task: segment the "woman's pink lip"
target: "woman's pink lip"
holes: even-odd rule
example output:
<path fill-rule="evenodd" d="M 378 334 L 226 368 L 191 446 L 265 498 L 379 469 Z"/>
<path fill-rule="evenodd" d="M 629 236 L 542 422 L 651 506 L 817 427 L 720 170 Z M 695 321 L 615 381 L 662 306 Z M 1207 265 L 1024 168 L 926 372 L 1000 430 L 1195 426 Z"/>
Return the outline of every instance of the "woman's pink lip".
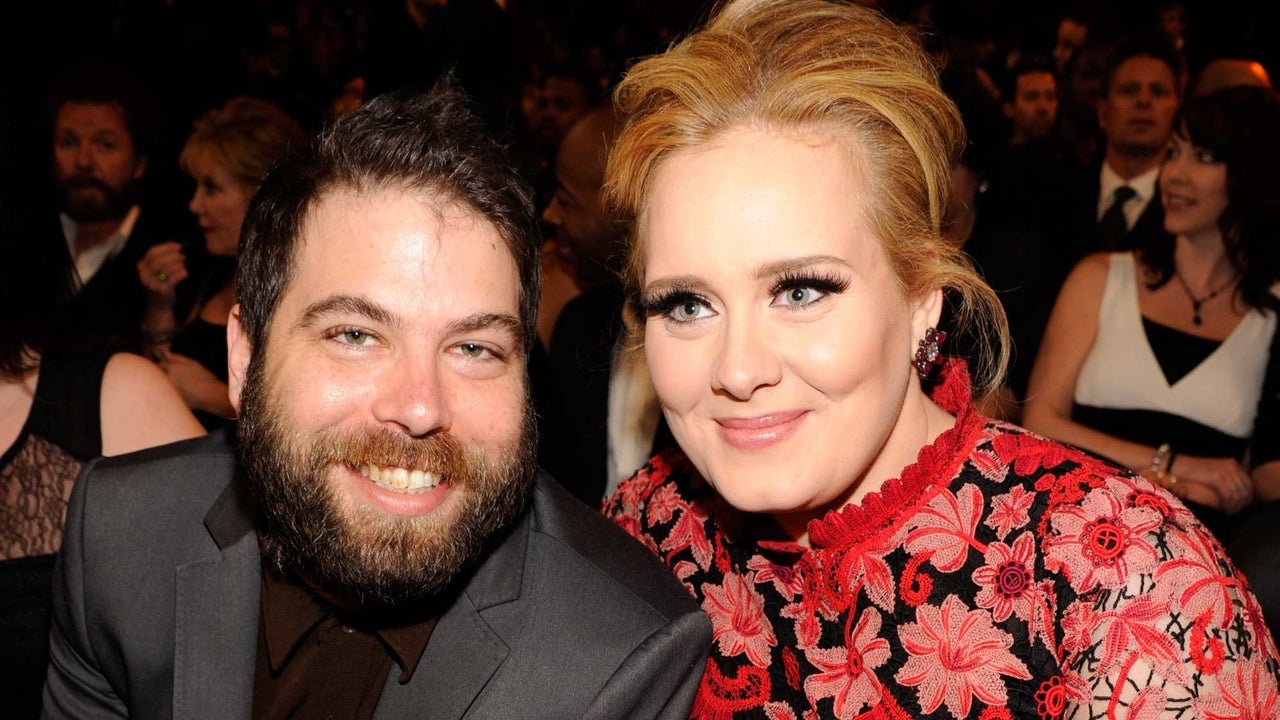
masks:
<path fill-rule="evenodd" d="M 715 422 L 720 426 L 720 433 L 725 442 L 736 448 L 747 450 L 763 449 L 787 439 L 798 429 L 801 419 L 808 413 L 807 409 L 752 417 L 730 417 L 716 418 Z"/>

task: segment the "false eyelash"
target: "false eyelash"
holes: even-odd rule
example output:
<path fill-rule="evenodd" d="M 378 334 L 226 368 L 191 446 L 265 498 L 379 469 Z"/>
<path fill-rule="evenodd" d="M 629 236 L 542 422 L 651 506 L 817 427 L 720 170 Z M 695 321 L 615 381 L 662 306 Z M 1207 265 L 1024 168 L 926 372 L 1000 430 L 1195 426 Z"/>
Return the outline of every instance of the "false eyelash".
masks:
<path fill-rule="evenodd" d="M 788 271 L 782 275 L 770 290 L 770 295 L 774 296 L 785 291 L 798 288 L 811 288 L 826 294 L 838 294 L 843 292 L 849 287 L 849 279 L 833 272 Z"/>
<path fill-rule="evenodd" d="M 641 298 L 640 307 L 645 316 L 668 316 L 673 309 L 680 305 L 691 302 L 703 305 L 708 304 L 705 298 L 693 292 L 678 288 L 671 288 L 654 297 Z"/>

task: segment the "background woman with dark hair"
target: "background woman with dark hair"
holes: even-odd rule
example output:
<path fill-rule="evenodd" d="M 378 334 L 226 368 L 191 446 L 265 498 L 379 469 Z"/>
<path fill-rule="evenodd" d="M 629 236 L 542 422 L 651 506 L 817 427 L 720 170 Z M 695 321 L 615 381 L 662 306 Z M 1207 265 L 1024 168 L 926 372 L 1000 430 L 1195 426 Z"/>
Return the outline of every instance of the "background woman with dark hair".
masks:
<path fill-rule="evenodd" d="M 1280 500 L 1280 360 L 1277 356 L 1277 282 L 1280 266 L 1280 98 L 1268 87 L 1236 87 L 1187 101 L 1175 122 L 1175 133 L 1158 178 L 1167 231 L 1175 237 L 1131 252 L 1094 254 L 1074 269 L 1058 298 L 1032 374 L 1024 420 L 1028 428 L 1087 449 L 1154 478 L 1183 499 L 1229 545 L 1235 520 L 1227 519 L 1257 499 Z"/>
<path fill-rule="evenodd" d="M 51 570 L 62 539 L 63 520 L 71 489 L 83 462 L 100 455 L 112 455 L 201 435 L 204 431 L 160 369 L 140 355 L 113 352 L 109 347 L 71 346 L 76 334 L 65 331 L 72 285 L 71 265 L 38 261 L 31 237 L 20 233 L 4 198 L 13 196 L 0 191 L 0 299 L 0 381 L 0 697 L 4 697 L 5 718 L 36 718 L 48 655 Z"/>

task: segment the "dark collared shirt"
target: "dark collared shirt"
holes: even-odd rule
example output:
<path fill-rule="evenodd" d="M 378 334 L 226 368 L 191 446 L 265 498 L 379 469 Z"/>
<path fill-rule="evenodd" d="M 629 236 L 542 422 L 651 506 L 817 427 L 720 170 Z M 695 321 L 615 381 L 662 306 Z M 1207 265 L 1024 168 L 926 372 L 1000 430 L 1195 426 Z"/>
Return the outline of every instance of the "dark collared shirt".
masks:
<path fill-rule="evenodd" d="M 281 575 L 263 563 L 261 605 L 253 700 L 253 717 L 260 720 L 323 718 L 338 720 L 368 720 L 372 717 L 393 662 L 401 669 L 398 680 L 403 685 L 411 679 L 436 623 L 435 615 L 403 624 L 344 614 L 314 594 L 303 583 Z"/>

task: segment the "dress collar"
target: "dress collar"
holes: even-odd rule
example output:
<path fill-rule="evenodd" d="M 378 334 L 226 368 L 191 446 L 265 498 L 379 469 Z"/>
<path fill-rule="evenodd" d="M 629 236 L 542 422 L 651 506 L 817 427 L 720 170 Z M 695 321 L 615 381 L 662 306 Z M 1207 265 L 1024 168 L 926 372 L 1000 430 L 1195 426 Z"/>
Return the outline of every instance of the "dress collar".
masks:
<path fill-rule="evenodd" d="M 952 358 L 942 368 L 942 381 L 932 394 L 932 398 L 940 407 L 956 416 L 955 424 L 921 449 L 915 462 L 903 469 L 900 477 L 886 481 L 878 491 L 870 493 L 859 502 L 832 511 L 822 518 L 811 521 L 809 525 L 810 544 L 817 549 L 831 549 L 847 546 L 869 538 L 895 523 L 905 509 L 916 502 L 923 491 L 930 487 L 947 483 L 958 471 L 984 422 L 972 404 L 969 373 L 963 360 Z"/>

